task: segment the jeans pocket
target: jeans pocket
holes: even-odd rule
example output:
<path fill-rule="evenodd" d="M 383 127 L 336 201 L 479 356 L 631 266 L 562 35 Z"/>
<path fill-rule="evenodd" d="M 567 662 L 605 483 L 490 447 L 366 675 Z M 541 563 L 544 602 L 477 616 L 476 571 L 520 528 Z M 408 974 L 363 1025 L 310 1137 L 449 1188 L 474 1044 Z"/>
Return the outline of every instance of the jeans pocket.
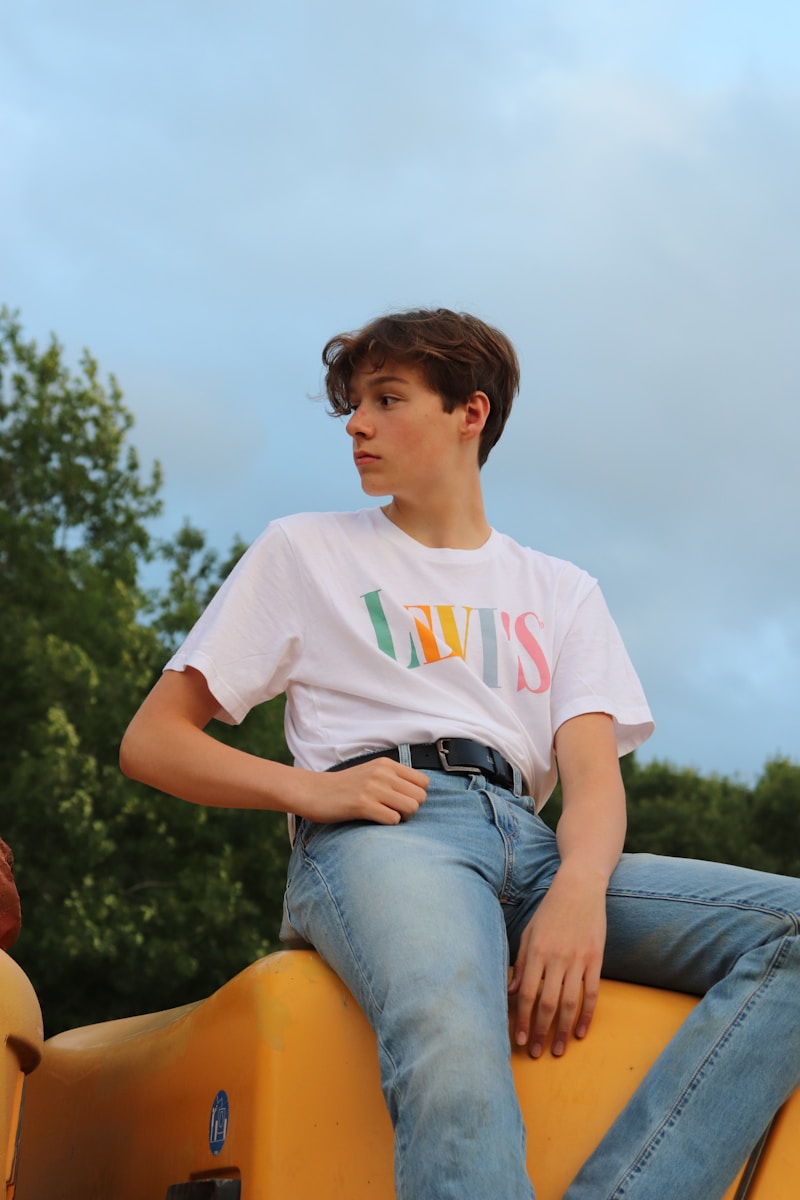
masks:
<path fill-rule="evenodd" d="M 301 849 L 305 849 L 314 838 L 322 827 L 320 823 L 313 822 L 305 818 L 301 818 L 296 829 L 296 842 L 300 844 Z"/>

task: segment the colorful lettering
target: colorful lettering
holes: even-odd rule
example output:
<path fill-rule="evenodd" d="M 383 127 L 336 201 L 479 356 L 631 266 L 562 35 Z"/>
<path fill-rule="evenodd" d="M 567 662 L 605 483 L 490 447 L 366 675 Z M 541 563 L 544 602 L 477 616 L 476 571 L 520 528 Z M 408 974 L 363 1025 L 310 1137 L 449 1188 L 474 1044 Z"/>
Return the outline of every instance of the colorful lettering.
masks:
<path fill-rule="evenodd" d="M 414 604 L 403 606 L 414 622 L 414 631 L 407 631 L 409 642 L 408 670 L 456 658 L 466 660 L 473 613 L 477 613 L 482 653 L 482 679 L 488 687 L 499 688 L 499 661 L 497 641 L 497 609 L 465 606 L 459 610 L 464 614 L 460 627 L 457 614 L 459 606 Z M 532 610 L 521 614 L 512 621 L 510 613 L 501 611 L 498 616 L 507 641 L 524 651 L 517 658 L 517 690 L 540 694 L 548 690 L 551 683 L 551 672 L 544 652 L 531 627 L 533 621 L 540 630 L 544 624 Z M 398 662 L 393 636 L 378 589 L 362 595 L 379 650 Z M 529 680 L 530 664 L 535 668 L 539 679 Z"/>
<path fill-rule="evenodd" d="M 543 628 L 543 623 L 534 612 L 526 612 L 517 617 L 514 623 L 514 634 L 536 667 L 539 677 L 538 686 L 532 688 L 526 677 L 522 657 L 517 658 L 517 691 L 527 690 L 534 694 L 541 694 L 549 689 L 551 681 L 550 669 L 543 650 L 526 623 L 527 618 L 532 617 L 537 623 L 539 629 Z M 501 616 L 502 625 L 507 638 L 511 642 L 510 614 L 503 612 Z"/>
<path fill-rule="evenodd" d="M 465 607 L 466 618 L 465 622 L 463 640 L 459 631 L 453 605 L 434 606 L 441 630 L 443 639 L 449 649 L 450 654 L 442 654 L 439 640 L 434 632 L 433 607 L 426 605 L 404 605 L 405 609 L 413 615 L 413 611 L 421 613 L 423 618 L 414 616 L 415 624 L 420 640 L 424 662 L 431 663 L 455 657 L 465 658 L 469 633 L 470 618 L 473 608 Z"/>
<path fill-rule="evenodd" d="M 376 638 L 379 649 L 392 658 L 396 660 L 397 658 L 391 633 L 388 623 L 380 598 L 380 589 L 365 594 L 361 597 L 365 602 Z"/>

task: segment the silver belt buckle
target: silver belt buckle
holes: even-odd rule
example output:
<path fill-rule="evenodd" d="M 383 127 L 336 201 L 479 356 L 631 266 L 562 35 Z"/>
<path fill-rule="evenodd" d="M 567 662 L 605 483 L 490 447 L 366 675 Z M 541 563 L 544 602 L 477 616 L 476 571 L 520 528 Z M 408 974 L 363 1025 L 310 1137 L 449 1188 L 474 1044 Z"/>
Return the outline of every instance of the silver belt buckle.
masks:
<path fill-rule="evenodd" d="M 450 764 L 447 757 L 450 750 L 445 746 L 445 742 L 453 740 L 449 738 L 440 738 L 434 743 L 438 754 L 442 770 L 448 773 L 458 773 L 463 774 L 478 775 L 482 773 L 480 767 L 468 765 L 459 766 Z"/>

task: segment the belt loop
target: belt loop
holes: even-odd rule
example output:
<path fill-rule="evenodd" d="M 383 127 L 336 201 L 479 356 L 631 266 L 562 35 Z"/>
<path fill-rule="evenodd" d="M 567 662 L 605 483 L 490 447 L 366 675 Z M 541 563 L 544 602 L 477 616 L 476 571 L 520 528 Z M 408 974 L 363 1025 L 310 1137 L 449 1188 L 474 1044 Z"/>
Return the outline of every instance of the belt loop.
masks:
<path fill-rule="evenodd" d="M 399 758 L 399 762 L 403 765 L 410 767 L 412 766 L 411 755 L 411 748 L 409 743 L 398 745 Z"/>
<path fill-rule="evenodd" d="M 511 763 L 513 775 L 513 793 L 515 797 L 521 797 L 523 793 L 523 784 L 521 772 L 515 764 Z"/>

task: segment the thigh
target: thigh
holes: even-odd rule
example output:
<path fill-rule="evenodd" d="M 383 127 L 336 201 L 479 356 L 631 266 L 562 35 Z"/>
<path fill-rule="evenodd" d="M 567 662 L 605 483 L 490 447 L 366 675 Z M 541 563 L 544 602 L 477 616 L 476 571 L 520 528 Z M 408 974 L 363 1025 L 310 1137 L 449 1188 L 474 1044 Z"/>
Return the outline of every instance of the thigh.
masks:
<path fill-rule="evenodd" d="M 608 930 L 603 972 L 608 977 L 702 995 L 730 971 L 741 955 L 780 936 L 797 934 L 800 924 L 800 880 L 723 864 L 642 854 L 624 855 L 610 881 L 607 900 Z"/>
<path fill-rule="evenodd" d="M 451 1196 L 504 1196 L 533 1200 L 525 1169 L 524 1129 L 511 1074 L 507 1003 L 508 950 L 499 892 L 505 873 L 505 849 L 484 794 L 460 780 L 452 783 L 433 779 L 424 805 L 413 818 L 394 827 L 363 823 L 302 827 L 291 860 L 286 911 L 292 926 L 313 944 L 349 987 L 376 1032 L 382 1087 L 395 1132 L 397 1197 L 416 1199 Z"/>
<path fill-rule="evenodd" d="M 337 825 L 302 825 L 292 857 L 287 888 L 287 910 L 292 926 L 318 950 L 349 986 L 374 1026 L 391 992 L 393 1004 L 402 996 L 409 1008 L 418 1003 L 430 1010 L 438 1005 L 455 1019 L 457 1011 L 478 1008 L 495 1020 L 504 1007 L 508 951 L 498 891 L 504 872 L 503 846 L 481 796 L 457 781 L 436 779 L 421 810 L 412 819 L 392 827 L 360 822 Z"/>

